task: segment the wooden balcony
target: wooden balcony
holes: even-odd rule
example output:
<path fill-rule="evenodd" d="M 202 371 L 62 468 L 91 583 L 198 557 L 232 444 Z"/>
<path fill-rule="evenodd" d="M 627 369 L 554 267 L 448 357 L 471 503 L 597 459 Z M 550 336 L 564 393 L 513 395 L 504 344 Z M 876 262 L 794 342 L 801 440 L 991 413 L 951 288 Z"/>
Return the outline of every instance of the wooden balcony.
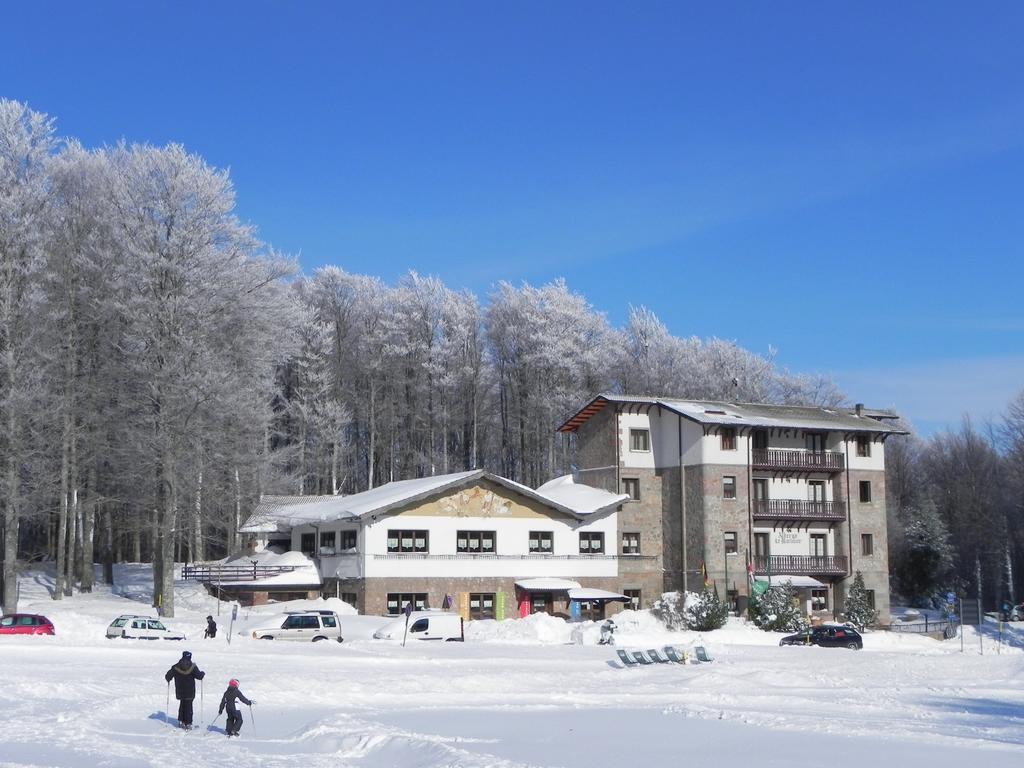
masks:
<path fill-rule="evenodd" d="M 253 581 L 296 571 L 297 566 L 284 565 L 272 566 L 230 566 L 218 564 L 196 564 L 194 565 L 183 565 L 181 575 L 182 580 L 193 580 L 212 583 L 219 582 L 230 582 Z"/>
<path fill-rule="evenodd" d="M 801 575 L 844 576 L 848 574 L 847 556 L 783 555 L 776 556 L 755 556 L 754 560 L 755 572 L 759 575 L 775 575 L 784 574 Z"/>
<path fill-rule="evenodd" d="M 800 472 L 816 472 L 835 473 L 843 471 L 845 465 L 843 453 L 833 451 L 813 451 L 797 449 L 751 449 L 751 465 L 753 469 L 773 471 Z"/>
<path fill-rule="evenodd" d="M 806 521 L 846 521 L 846 502 L 838 501 L 831 502 L 781 499 L 757 499 L 752 502 L 752 515 L 755 520 L 784 520 L 801 522 Z"/>

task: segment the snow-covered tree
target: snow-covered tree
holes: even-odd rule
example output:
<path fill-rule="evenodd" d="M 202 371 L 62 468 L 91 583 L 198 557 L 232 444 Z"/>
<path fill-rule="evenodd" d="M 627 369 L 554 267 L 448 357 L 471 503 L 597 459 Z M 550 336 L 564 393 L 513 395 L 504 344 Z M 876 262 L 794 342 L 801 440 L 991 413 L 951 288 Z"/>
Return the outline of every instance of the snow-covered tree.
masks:
<path fill-rule="evenodd" d="M 786 632 L 795 632 L 806 628 L 809 623 L 806 615 L 801 607 L 794 588 L 788 584 L 769 587 L 760 595 L 752 597 L 749 610 L 750 616 L 756 626 L 765 631 Z"/>
<path fill-rule="evenodd" d="M 846 597 L 844 612 L 845 618 L 860 630 L 875 624 L 878 616 L 877 611 L 872 608 L 869 602 L 862 573 L 857 571 Z"/>

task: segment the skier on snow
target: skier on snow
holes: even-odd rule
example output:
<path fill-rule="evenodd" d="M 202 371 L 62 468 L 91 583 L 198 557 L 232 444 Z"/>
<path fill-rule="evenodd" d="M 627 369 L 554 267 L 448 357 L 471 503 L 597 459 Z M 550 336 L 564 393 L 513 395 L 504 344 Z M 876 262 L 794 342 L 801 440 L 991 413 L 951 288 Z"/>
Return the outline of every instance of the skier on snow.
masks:
<path fill-rule="evenodd" d="M 231 679 L 221 699 L 218 715 L 227 710 L 226 736 L 238 736 L 243 720 L 241 715 L 236 706 L 236 699 L 249 706 L 256 704 L 255 702 L 245 697 L 238 688 L 239 682 L 235 679 Z"/>
<path fill-rule="evenodd" d="M 204 679 L 205 675 L 192 661 L 192 653 L 185 651 L 178 663 L 171 667 L 165 675 L 165 679 L 169 684 L 173 677 L 175 685 L 175 695 L 179 702 L 178 721 L 179 727 L 187 730 L 192 728 L 193 714 L 193 703 L 195 696 L 195 681 Z"/>
<path fill-rule="evenodd" d="M 217 626 L 212 616 L 207 616 L 207 627 L 204 633 L 204 638 L 215 638 L 217 631 Z"/>

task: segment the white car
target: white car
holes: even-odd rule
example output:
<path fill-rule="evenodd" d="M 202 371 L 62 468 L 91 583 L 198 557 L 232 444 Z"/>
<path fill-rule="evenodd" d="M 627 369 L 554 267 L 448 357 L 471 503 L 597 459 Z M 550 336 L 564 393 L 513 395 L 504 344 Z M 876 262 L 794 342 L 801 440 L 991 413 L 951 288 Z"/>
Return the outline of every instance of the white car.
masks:
<path fill-rule="evenodd" d="M 332 611 L 304 611 L 288 613 L 270 620 L 266 623 L 251 630 L 251 638 L 269 640 L 295 640 L 316 642 L 322 640 L 333 639 L 340 643 L 343 639 L 338 615 Z"/>
<path fill-rule="evenodd" d="M 136 615 L 122 615 L 113 621 L 106 631 L 106 637 L 111 638 L 140 639 L 153 640 L 159 639 L 174 640 L 182 640 L 186 639 L 184 634 L 170 630 L 158 619 L 153 617 Z"/>
<path fill-rule="evenodd" d="M 427 610 L 425 611 L 413 611 L 409 617 L 399 616 L 375 631 L 373 635 L 374 639 L 401 640 L 405 638 L 411 640 L 464 641 L 464 625 L 462 617 L 458 614 L 448 613 Z"/>

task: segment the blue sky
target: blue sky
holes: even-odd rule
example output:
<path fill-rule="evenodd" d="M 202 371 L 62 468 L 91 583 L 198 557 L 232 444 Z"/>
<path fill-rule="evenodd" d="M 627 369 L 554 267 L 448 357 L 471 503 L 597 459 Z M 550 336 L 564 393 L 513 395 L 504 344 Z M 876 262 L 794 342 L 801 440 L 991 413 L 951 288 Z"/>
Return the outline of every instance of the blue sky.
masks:
<path fill-rule="evenodd" d="M 60 132 L 94 146 L 117 141 L 179 142 L 233 173 L 240 215 L 281 251 L 298 254 L 306 272 L 326 263 L 393 281 L 411 268 L 484 295 L 499 281 L 542 283 L 561 276 L 619 325 L 632 304 L 650 306 L 677 335 L 717 335 L 762 353 L 774 346 L 780 363 L 795 370 L 832 373 L 854 400 L 900 410 L 925 432 L 971 417 L 994 418 L 1024 385 L 1024 313 L 1021 309 L 1024 153 L 1024 4 L 882 3 L 845 8 L 811 3 L 600 3 L 294 3 L 42 3 L 5 8 L 0 93 L 57 117 Z"/>

